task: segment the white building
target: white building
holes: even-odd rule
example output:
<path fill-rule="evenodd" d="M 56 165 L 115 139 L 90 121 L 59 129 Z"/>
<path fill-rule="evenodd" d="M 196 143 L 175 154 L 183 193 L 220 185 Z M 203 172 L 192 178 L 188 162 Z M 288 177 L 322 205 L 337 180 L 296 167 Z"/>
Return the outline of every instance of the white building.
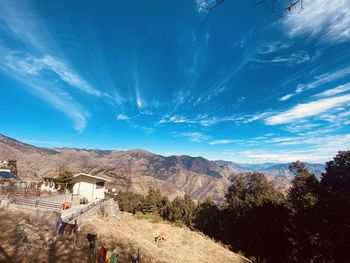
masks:
<path fill-rule="evenodd" d="M 89 202 L 90 201 L 97 199 L 104 198 L 105 196 L 105 184 L 107 181 L 110 182 L 110 180 L 101 177 L 83 173 L 79 173 L 79 174 L 74 175 L 72 179 L 73 179 L 75 183 L 73 189 L 73 196 L 76 195 L 80 198 L 87 198 Z"/>
<path fill-rule="evenodd" d="M 43 182 L 40 187 L 40 190 L 43 191 L 53 192 L 57 192 L 56 185 L 56 177 L 52 177 L 46 176 L 44 177 L 43 178 Z"/>

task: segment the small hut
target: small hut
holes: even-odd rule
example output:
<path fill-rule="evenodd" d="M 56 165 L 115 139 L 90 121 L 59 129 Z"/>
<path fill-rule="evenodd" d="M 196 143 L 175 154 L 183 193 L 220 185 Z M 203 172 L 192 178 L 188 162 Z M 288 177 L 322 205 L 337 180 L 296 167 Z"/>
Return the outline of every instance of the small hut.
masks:
<path fill-rule="evenodd" d="M 101 177 L 83 173 L 81 173 L 74 175 L 72 179 L 75 183 L 73 189 L 73 196 L 75 195 L 80 197 L 81 198 L 87 198 L 88 201 L 91 201 L 95 199 L 100 199 L 105 197 L 105 183 L 111 181 L 107 179 L 102 177 Z"/>

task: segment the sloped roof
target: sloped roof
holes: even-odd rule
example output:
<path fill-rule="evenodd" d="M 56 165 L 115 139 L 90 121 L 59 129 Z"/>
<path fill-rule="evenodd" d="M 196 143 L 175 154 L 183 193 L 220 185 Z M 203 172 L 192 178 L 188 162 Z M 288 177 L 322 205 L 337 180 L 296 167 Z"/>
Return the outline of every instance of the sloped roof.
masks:
<path fill-rule="evenodd" d="M 17 179 L 17 177 L 8 170 L 0 169 L 0 178 L 3 179 Z"/>
<path fill-rule="evenodd" d="M 110 180 L 102 177 L 90 175 L 91 174 L 82 173 L 80 173 L 73 176 L 73 178 L 75 178 L 81 176 L 91 177 L 92 178 L 101 180 L 110 182 Z"/>

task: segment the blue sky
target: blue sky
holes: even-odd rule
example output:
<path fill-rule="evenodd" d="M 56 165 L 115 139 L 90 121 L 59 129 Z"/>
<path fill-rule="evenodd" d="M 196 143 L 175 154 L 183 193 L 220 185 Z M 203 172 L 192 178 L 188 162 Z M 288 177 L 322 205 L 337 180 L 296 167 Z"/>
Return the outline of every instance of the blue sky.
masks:
<path fill-rule="evenodd" d="M 287 162 L 298 159 L 313 162 L 322 162 L 331 158 L 339 150 L 350 149 L 350 3 L 346 0 L 339 0 L 329 5 L 327 0 L 304 0 L 304 11 L 296 10 L 286 15 L 272 13 L 269 3 L 255 6 L 253 1 L 225 1 L 212 12 L 204 24 L 200 23 L 207 14 L 203 6 L 211 6 L 210 0 L 100 1 L 33 1 L 1 0 L 0 5 L 0 89 L 1 133 L 38 146 L 119 149 L 143 148 L 164 155 L 183 154 L 243 162 L 263 162 L 270 161 Z"/>

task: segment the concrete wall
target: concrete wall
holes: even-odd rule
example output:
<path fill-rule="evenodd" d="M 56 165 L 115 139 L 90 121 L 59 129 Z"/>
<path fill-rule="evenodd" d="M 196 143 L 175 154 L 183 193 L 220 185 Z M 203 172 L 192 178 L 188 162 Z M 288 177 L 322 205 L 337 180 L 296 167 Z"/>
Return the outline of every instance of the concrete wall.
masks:
<path fill-rule="evenodd" d="M 71 193 L 67 193 L 67 194 L 54 195 L 45 197 L 41 197 L 40 200 L 44 200 L 45 201 L 57 203 L 61 204 L 65 201 L 69 201 L 70 202 L 72 198 L 72 194 Z"/>
<path fill-rule="evenodd" d="M 104 198 L 104 195 L 105 187 L 100 187 L 102 188 L 97 189 L 96 183 L 98 182 L 102 182 L 101 180 L 94 178 L 93 178 L 86 176 L 81 175 L 81 176 L 74 178 L 75 184 L 73 188 L 73 193 L 74 195 L 78 195 L 81 197 L 85 197 L 90 201 L 97 199 Z"/>
<path fill-rule="evenodd" d="M 36 208 L 28 207 L 13 205 L 11 204 L 9 207 L 10 210 L 15 211 L 20 211 L 24 213 L 29 215 L 32 219 L 39 223 L 43 225 L 48 225 L 53 229 L 55 229 L 56 223 L 58 219 L 60 216 L 60 212 L 48 211 L 50 210 Z"/>

